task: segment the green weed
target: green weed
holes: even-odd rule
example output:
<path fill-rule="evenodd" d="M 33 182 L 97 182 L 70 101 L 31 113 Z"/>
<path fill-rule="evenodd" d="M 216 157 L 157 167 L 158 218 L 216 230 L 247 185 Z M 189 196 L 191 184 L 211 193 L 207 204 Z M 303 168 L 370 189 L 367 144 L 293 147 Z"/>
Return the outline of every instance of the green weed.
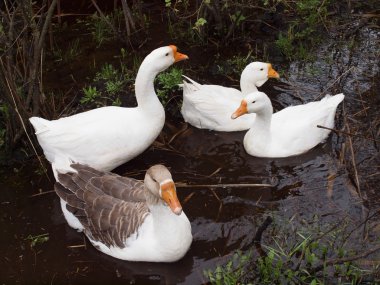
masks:
<path fill-rule="evenodd" d="M 110 81 L 105 83 L 106 91 L 108 94 L 113 95 L 114 95 L 122 90 L 123 85 L 123 81 L 119 80 L 115 81 Z"/>
<path fill-rule="evenodd" d="M 170 92 L 179 88 L 178 86 L 182 81 L 182 70 L 178 68 L 174 67 L 173 67 L 168 71 L 160 73 L 157 77 L 158 87 L 157 93 L 158 97 L 163 105 L 167 103 L 169 98 Z"/>
<path fill-rule="evenodd" d="M 326 27 L 328 12 L 329 0 L 325 1 L 313 0 L 302 0 L 292 3 L 286 0 L 282 0 L 279 2 L 284 2 L 294 13 L 296 16 L 293 21 L 290 22 L 288 29 L 286 33 L 279 33 L 278 39 L 276 41 L 276 45 L 287 58 L 291 60 L 297 59 L 304 60 L 311 60 L 313 57 L 311 52 L 316 45 L 321 41 L 323 36 L 322 31 Z"/>
<path fill-rule="evenodd" d="M 121 101 L 119 97 L 128 86 L 134 84 L 134 75 L 136 72 L 134 68 L 130 68 L 124 63 L 127 57 L 127 53 L 125 49 L 121 49 L 120 62 L 120 68 L 116 68 L 115 65 L 109 63 L 105 63 L 95 75 L 90 85 L 82 89 L 83 93 L 83 96 L 80 101 L 81 104 L 94 104 L 97 106 L 104 106 L 110 103 L 115 106 L 121 106 Z M 136 59 L 132 62 L 138 68 L 140 63 Z"/>
<path fill-rule="evenodd" d="M 226 60 L 221 61 L 217 66 L 217 72 L 220 74 L 226 75 L 227 74 L 234 75 L 239 77 L 246 66 L 253 61 L 254 57 L 252 55 L 252 50 L 251 50 L 246 54 L 248 55 L 240 55 L 242 54 L 234 55 L 233 57 Z"/>
<path fill-rule="evenodd" d="M 368 276 L 375 273 L 376 267 L 372 271 L 362 269 L 356 266 L 351 262 L 344 261 L 344 258 L 350 257 L 357 254 L 357 250 L 346 251 L 347 246 L 346 243 L 348 237 L 355 239 L 352 235 L 352 229 L 347 221 L 342 221 L 334 225 L 321 226 L 317 221 L 309 224 L 305 223 L 305 228 L 294 229 L 294 225 L 290 226 L 282 224 L 280 217 L 278 222 L 276 221 L 279 232 L 276 236 L 275 231 L 271 231 L 273 236 L 267 242 L 271 244 L 262 247 L 265 249 L 266 254 L 255 259 L 241 254 L 235 256 L 223 266 L 219 266 L 213 271 L 207 270 L 205 274 L 208 278 L 211 284 L 246 284 L 243 282 L 250 282 L 257 284 L 358 284 Z"/>
<path fill-rule="evenodd" d="M 37 245 L 40 244 L 42 244 L 48 241 L 49 239 L 49 235 L 50 234 L 47 233 L 43 234 L 35 236 L 30 235 L 24 240 L 28 240 L 30 241 L 30 245 L 32 248 Z"/>
<path fill-rule="evenodd" d="M 120 27 L 123 18 L 123 14 L 120 9 L 116 9 L 111 13 L 103 17 L 95 13 L 91 16 L 89 18 L 86 24 L 91 32 L 94 40 L 97 44 L 97 47 L 101 46 L 104 43 L 118 36 L 117 31 L 118 33 L 118 27 Z"/>
<path fill-rule="evenodd" d="M 101 94 L 97 89 L 96 87 L 88 86 L 89 87 L 84 87 L 82 90 L 84 94 L 84 96 L 80 99 L 80 103 L 82 104 L 91 103 L 96 102 L 94 101 L 98 98 L 100 98 Z"/>
<path fill-rule="evenodd" d="M 112 64 L 105 63 L 101 68 L 100 72 L 97 72 L 95 77 L 94 79 L 95 83 L 97 81 L 103 80 L 105 81 L 112 80 L 110 81 L 118 80 L 121 75 L 117 69 L 116 70 Z"/>
<path fill-rule="evenodd" d="M 70 43 L 65 54 L 65 59 L 67 62 L 72 60 L 78 56 L 81 52 L 80 47 L 80 41 L 79 39 L 75 39 L 74 41 Z"/>
<path fill-rule="evenodd" d="M 79 55 L 81 54 L 80 41 L 79 39 L 75 39 L 74 41 L 70 42 L 65 50 L 62 49 L 58 47 L 55 47 L 52 52 L 52 54 L 55 59 L 55 61 L 62 61 L 68 63 L 73 60 Z"/>
<path fill-rule="evenodd" d="M 218 265 L 215 270 L 204 270 L 204 274 L 209 280 L 211 284 L 216 285 L 230 285 L 241 284 L 241 280 L 242 276 L 246 273 L 246 267 L 248 263 L 251 258 L 249 254 L 243 254 L 240 252 L 236 252 L 233 256 L 231 260 L 226 263 L 228 264 L 222 265 Z"/>

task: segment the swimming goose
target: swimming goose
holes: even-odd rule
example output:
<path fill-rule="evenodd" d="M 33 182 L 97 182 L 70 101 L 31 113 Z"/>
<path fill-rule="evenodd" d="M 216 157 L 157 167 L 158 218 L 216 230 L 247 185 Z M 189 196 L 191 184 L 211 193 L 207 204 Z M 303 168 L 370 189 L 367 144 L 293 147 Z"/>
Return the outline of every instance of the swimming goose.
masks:
<path fill-rule="evenodd" d="M 134 261 L 165 262 L 174 262 L 183 257 L 190 247 L 192 240 L 191 225 L 180 204 L 177 197 L 175 185 L 168 169 L 162 165 L 155 165 L 148 169 L 145 176 L 144 182 L 110 173 L 99 171 L 87 166 L 79 164 L 72 164 L 71 168 L 77 172 L 58 173 L 58 180 L 55 185 L 55 190 L 59 197 L 67 203 L 67 210 L 72 213 L 86 236 L 95 247 L 102 252 L 119 259 Z"/>
<path fill-rule="evenodd" d="M 270 100 L 265 93 L 256 91 L 247 95 L 241 102 L 240 107 L 232 114 L 231 118 L 235 119 L 247 113 L 255 113 L 256 117 L 251 127 L 244 137 L 244 147 L 248 154 L 259 157 L 286 157 L 300 154 L 307 151 L 326 140 L 330 132 L 329 130 L 318 128 L 317 125 L 322 125 L 329 128 L 334 128 L 334 119 L 337 106 L 341 103 L 344 98 L 344 94 L 338 94 L 334 96 L 327 95 L 322 100 L 315 102 L 311 102 L 307 104 L 288 107 L 274 114 L 272 119 L 273 108 Z"/>
<path fill-rule="evenodd" d="M 165 111 L 155 92 L 153 83 L 157 74 L 170 66 L 174 63 L 188 58 L 187 56 L 178 52 L 176 46 L 172 45 L 156 49 L 146 56 L 139 69 L 135 84 L 135 90 L 138 106 L 133 108 L 110 106 L 99 108 L 71 116 L 50 121 L 35 116 L 29 119 L 35 130 L 38 141 L 42 148 L 47 159 L 51 163 L 55 177 L 57 177 L 57 171 L 72 171 L 69 165 L 73 162 L 89 165 L 98 170 L 109 171 L 137 156 L 150 146 L 162 130 L 165 120 Z"/>
<path fill-rule="evenodd" d="M 185 121 L 198 128 L 220 131 L 240 131 L 249 129 L 255 117 L 254 113 L 231 121 L 231 115 L 244 96 L 254 91 L 257 91 L 257 87 L 261 86 L 270 78 L 279 78 L 279 74 L 273 69 L 271 64 L 260 62 L 252 62 L 242 71 L 240 82 L 241 91 L 234 88 L 230 88 L 217 85 L 202 85 L 189 78 L 184 76 L 189 82 L 183 81 L 183 102 L 181 112 Z"/>

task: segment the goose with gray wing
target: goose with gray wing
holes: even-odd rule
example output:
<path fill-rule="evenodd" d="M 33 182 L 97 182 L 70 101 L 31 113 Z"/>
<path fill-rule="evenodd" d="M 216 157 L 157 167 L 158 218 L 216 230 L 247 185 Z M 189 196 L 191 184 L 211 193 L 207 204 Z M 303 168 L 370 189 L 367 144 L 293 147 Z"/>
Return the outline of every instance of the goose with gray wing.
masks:
<path fill-rule="evenodd" d="M 162 165 L 156 165 L 148 169 L 143 182 L 130 178 L 123 177 L 107 172 L 99 171 L 87 166 L 79 164 L 70 165 L 77 172 L 59 173 L 55 189 L 60 198 L 67 203 L 66 207 L 81 226 L 80 228 L 96 248 L 104 253 L 119 259 L 134 261 L 167 262 L 173 262 L 178 260 L 186 254 L 192 242 L 191 225 L 180 204 L 177 197 L 175 185 L 168 169 Z"/>

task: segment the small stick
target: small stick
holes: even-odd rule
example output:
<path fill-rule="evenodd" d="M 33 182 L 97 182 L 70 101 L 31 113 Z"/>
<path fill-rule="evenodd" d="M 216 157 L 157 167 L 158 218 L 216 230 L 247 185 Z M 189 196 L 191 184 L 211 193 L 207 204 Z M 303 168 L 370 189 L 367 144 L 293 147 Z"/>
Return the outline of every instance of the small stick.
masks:
<path fill-rule="evenodd" d="M 269 184 L 251 184 L 247 183 L 237 184 L 200 184 L 194 185 L 178 182 L 180 183 L 176 183 L 176 187 L 181 188 L 200 188 L 204 187 L 211 188 L 224 188 L 228 187 L 232 188 L 247 187 L 274 187 L 273 185 Z"/>
<path fill-rule="evenodd" d="M 354 117 L 355 117 L 359 114 L 363 112 L 365 112 L 367 117 L 367 112 L 366 112 L 369 108 L 370 110 L 370 107 L 366 107 L 356 113 L 351 116 Z"/>
<path fill-rule="evenodd" d="M 378 140 L 370 138 L 365 137 L 361 135 L 355 134 L 348 132 L 344 132 L 346 131 L 339 130 L 332 128 L 324 127 L 326 126 L 317 125 L 318 128 L 326 129 L 334 132 L 338 134 L 340 133 L 345 135 L 359 137 L 364 139 L 373 141 L 378 142 L 380 143 L 380 140 Z"/>
<path fill-rule="evenodd" d="M 190 193 L 186 198 L 185 196 L 185 200 L 184 198 L 182 202 L 183 205 L 187 203 L 192 197 L 195 193 L 196 192 L 194 192 Z"/>
<path fill-rule="evenodd" d="M 334 86 L 336 82 L 337 82 L 345 75 L 350 72 L 351 72 L 351 70 L 355 67 L 353 66 L 351 67 L 343 73 L 337 78 L 336 77 L 336 81 L 335 79 L 334 82 L 324 89 L 324 91 L 319 94 L 314 100 L 314 101 L 318 99 L 324 94 L 325 94 L 327 90 L 328 90 L 333 86 Z"/>
<path fill-rule="evenodd" d="M 119 34 L 114 26 L 107 18 L 101 10 L 97 4 L 95 0 L 91 0 L 92 3 L 95 8 L 98 12 L 99 14 L 107 24 L 112 30 L 114 32 L 115 36 L 119 36 Z"/>
<path fill-rule="evenodd" d="M 86 247 L 86 245 L 84 244 L 80 244 L 82 245 L 75 245 L 67 246 L 67 248 L 79 248 Z"/>
<path fill-rule="evenodd" d="M 184 132 L 188 130 L 188 124 L 186 123 L 180 130 L 173 135 L 167 144 L 171 144 L 172 142 L 173 141 L 180 135 L 184 133 Z"/>
<path fill-rule="evenodd" d="M 348 139 L 350 151 L 351 153 L 352 165 L 354 169 L 355 179 L 356 184 L 359 196 L 362 199 L 360 184 L 358 173 L 356 166 L 355 152 L 354 152 L 352 140 L 351 136 L 349 136 Z M 344 120 L 345 126 L 348 130 L 349 134 L 350 132 L 350 128 L 346 118 L 346 113 L 344 108 Z"/>
<path fill-rule="evenodd" d="M 214 172 L 207 176 L 208 177 L 214 176 L 216 174 L 222 169 L 220 166 L 219 168 L 214 171 Z"/>
<path fill-rule="evenodd" d="M 216 193 L 212 188 L 208 189 L 213 193 L 214 197 L 218 200 L 219 204 L 219 207 L 217 216 L 215 220 L 216 221 L 218 221 L 222 210 L 223 204 L 223 203 L 219 197 Z"/>
<path fill-rule="evenodd" d="M 55 192 L 55 190 L 50 190 L 52 191 L 47 191 L 31 195 L 30 197 L 29 195 L 30 198 L 33 197 L 41 196 L 47 194 Z"/>
<path fill-rule="evenodd" d="M 26 135 L 37 157 L 41 165 L 48 180 L 50 181 L 50 179 L 47 173 L 47 171 L 43 164 L 41 159 L 38 155 L 37 151 L 28 133 L 22 117 L 20 113 L 19 112 L 18 107 L 16 103 L 14 95 L 7 77 L 5 77 L 6 82 L 10 92 L 15 108 L 15 110 L 19 118 Z M 1 64 L 3 64 L 1 59 L 0 57 Z"/>

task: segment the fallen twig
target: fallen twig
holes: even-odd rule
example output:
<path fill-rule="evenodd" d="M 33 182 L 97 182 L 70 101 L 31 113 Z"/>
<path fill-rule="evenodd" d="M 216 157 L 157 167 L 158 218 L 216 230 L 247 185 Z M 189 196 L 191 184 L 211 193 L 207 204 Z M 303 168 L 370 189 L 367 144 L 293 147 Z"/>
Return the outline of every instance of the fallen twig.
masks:
<path fill-rule="evenodd" d="M 84 247 L 85 249 L 86 245 L 84 244 L 80 244 L 82 245 L 71 245 L 66 247 L 69 248 L 80 248 Z"/>
<path fill-rule="evenodd" d="M 166 143 L 170 145 L 178 136 L 182 134 L 186 131 L 188 130 L 188 124 L 186 123 L 179 131 L 174 134 L 168 142 L 169 143 Z"/>
<path fill-rule="evenodd" d="M 206 177 L 211 177 L 218 173 L 222 168 L 220 167 L 217 169 L 209 175 Z"/>
<path fill-rule="evenodd" d="M 47 173 L 47 171 L 41 159 L 38 154 L 36 149 L 28 133 L 22 117 L 18 109 L 15 98 L 13 92 L 13 91 L 8 80 L 9 79 L 5 77 L 6 83 L 12 97 L 12 98 L 14 105 L 15 111 L 17 114 L 20 120 L 23 130 L 24 130 L 27 137 L 38 159 L 47 178 L 50 182 L 50 179 Z M 3 63 L 0 57 L 0 61 L 2 65 Z"/>
<path fill-rule="evenodd" d="M 344 72 L 337 78 L 328 86 L 315 98 L 314 97 L 314 101 L 315 101 L 321 98 L 321 96 L 327 92 L 327 90 L 328 90 L 335 85 L 336 81 L 337 82 L 344 76 L 350 72 L 352 72 L 350 71 L 356 67 L 352 66 L 349 69 Z"/>
<path fill-rule="evenodd" d="M 52 191 L 45 191 L 40 193 L 34 194 L 28 197 L 31 197 L 29 198 L 34 197 L 41 196 L 47 194 L 49 194 L 55 192 L 55 190 L 50 190 Z"/>
<path fill-rule="evenodd" d="M 274 187 L 273 185 L 269 184 L 256 184 L 252 183 L 232 184 L 193 184 L 195 185 L 178 182 L 177 184 L 176 182 L 176 187 L 181 188 L 200 188 L 204 187 L 209 188 L 225 188 L 229 187 L 231 188 L 250 187 Z"/>
<path fill-rule="evenodd" d="M 317 125 L 318 128 L 326 129 L 334 132 L 338 134 L 343 134 L 348 136 L 352 136 L 359 137 L 364 139 L 373 141 L 378 142 L 380 143 L 380 140 L 378 140 L 371 138 L 365 137 L 361 135 L 355 134 L 348 132 L 344 132 L 346 131 L 339 130 L 332 128 L 324 127 L 326 126 Z"/>
<path fill-rule="evenodd" d="M 360 198 L 362 199 L 361 189 L 360 186 L 360 182 L 356 165 L 355 153 L 353 147 L 352 139 L 351 136 L 348 136 L 348 141 L 351 154 L 352 164 L 352 165 L 354 169 L 355 180 L 358 193 Z M 344 123 L 346 128 L 348 129 L 348 133 L 350 133 L 350 129 L 349 124 L 348 125 L 345 109 L 343 106 L 344 114 Z"/>

